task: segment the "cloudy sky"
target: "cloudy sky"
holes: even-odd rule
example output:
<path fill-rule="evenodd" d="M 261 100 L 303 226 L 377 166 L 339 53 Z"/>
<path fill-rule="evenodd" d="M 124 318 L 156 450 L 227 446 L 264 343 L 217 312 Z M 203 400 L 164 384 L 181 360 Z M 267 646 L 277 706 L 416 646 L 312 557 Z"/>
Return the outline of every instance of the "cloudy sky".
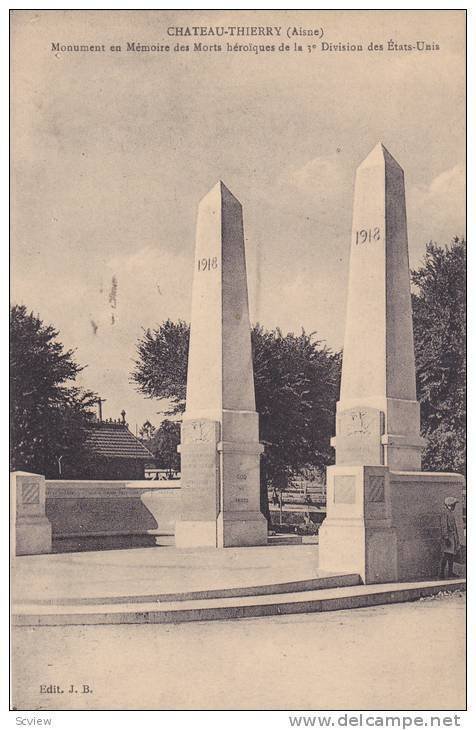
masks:
<path fill-rule="evenodd" d="M 196 210 L 199 201 L 220 177 L 243 204 L 252 320 L 288 331 L 313 330 L 333 348 L 342 347 L 354 170 L 378 141 L 382 141 L 405 170 L 411 266 L 419 265 L 429 238 L 443 244 L 465 233 L 465 134 L 464 15 L 462 11 L 276 12 L 181 11 L 165 12 L 18 11 L 13 18 L 13 116 L 12 301 L 24 304 L 59 329 L 65 346 L 75 348 L 77 361 L 87 366 L 81 382 L 107 398 L 103 415 L 116 418 L 124 407 L 132 429 L 147 418 L 158 424 L 160 406 L 139 396 L 129 381 L 136 342 L 143 328 L 158 326 L 166 317 L 189 319 Z M 53 53 L 50 44 L 171 43 L 168 26 L 267 25 L 321 28 L 328 43 L 363 43 L 364 53 L 319 50 L 298 52 L 244 53 Z M 386 44 L 388 40 L 410 44 L 420 41 L 439 44 L 439 51 L 366 51 L 370 41 Z"/>

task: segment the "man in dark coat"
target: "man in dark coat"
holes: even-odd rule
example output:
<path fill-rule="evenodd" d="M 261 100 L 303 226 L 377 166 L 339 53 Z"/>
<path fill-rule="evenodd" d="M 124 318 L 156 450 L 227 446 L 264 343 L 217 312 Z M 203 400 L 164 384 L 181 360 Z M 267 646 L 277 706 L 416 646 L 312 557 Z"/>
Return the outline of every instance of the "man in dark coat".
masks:
<path fill-rule="evenodd" d="M 440 579 L 445 578 L 445 572 L 446 564 L 448 567 L 448 578 L 453 578 L 457 577 L 453 572 L 453 564 L 455 557 L 460 552 L 460 542 L 454 512 L 458 500 L 453 497 L 446 497 L 444 501 L 444 506 L 440 516 L 441 538 L 442 542 L 441 551 L 440 569 L 439 574 Z"/>

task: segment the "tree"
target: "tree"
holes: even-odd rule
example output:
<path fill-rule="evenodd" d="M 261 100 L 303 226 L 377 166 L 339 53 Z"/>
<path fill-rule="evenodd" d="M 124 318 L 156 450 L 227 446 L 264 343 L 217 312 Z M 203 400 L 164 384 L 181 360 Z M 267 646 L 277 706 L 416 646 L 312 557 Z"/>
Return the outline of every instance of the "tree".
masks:
<path fill-rule="evenodd" d="M 62 344 L 56 339 L 59 333 L 50 325 L 46 325 L 32 313 L 27 313 L 25 306 L 16 305 L 11 308 L 10 325 L 10 364 L 11 468 L 15 470 L 25 470 L 37 472 L 51 478 L 58 477 L 60 472 L 74 474 L 75 466 L 90 456 L 83 450 L 86 437 L 86 428 L 93 417 L 93 408 L 98 396 L 74 385 L 75 378 L 83 368 L 73 361 L 73 350 L 65 351 Z"/>
<path fill-rule="evenodd" d="M 303 329 L 300 335 L 288 334 L 284 336 L 280 330 L 267 331 L 256 325 L 252 331 L 252 339 L 256 402 L 257 410 L 260 416 L 260 437 L 267 445 L 264 461 L 268 479 L 277 487 L 285 486 L 290 475 L 300 472 L 310 466 L 318 467 L 323 471 L 326 465 L 332 463 L 333 451 L 330 445 L 330 439 L 334 432 L 335 410 L 340 380 L 341 356 L 332 352 L 311 334 L 306 334 Z"/>
<path fill-rule="evenodd" d="M 131 377 L 139 392 L 150 398 L 169 401 L 172 409 L 164 412 L 168 415 L 173 415 L 183 412 L 185 402 L 189 339 L 189 325 L 181 320 L 175 323 L 168 319 L 159 328 L 153 331 L 149 329 L 145 330 L 143 337 L 137 344 L 137 350 L 138 358 L 135 362 L 135 368 Z"/>
<path fill-rule="evenodd" d="M 146 420 L 142 426 L 139 430 L 139 435 L 142 440 L 147 441 L 151 440 L 156 430 L 155 428 L 149 420 Z"/>
<path fill-rule="evenodd" d="M 423 265 L 412 273 L 412 281 L 417 290 L 412 296 L 417 380 L 417 396 L 421 406 L 422 432 L 427 439 L 427 445 L 423 454 L 423 467 L 432 470 L 465 472 L 466 453 L 466 245 L 464 239 L 454 238 L 451 244 L 443 247 L 431 242 L 427 246 Z"/>
<path fill-rule="evenodd" d="M 178 422 L 164 419 L 158 429 L 154 429 L 151 438 L 144 443 L 153 454 L 158 468 L 176 471 L 180 471 L 180 456 L 176 448 L 180 442 L 180 425 Z"/>
<path fill-rule="evenodd" d="M 283 487 L 289 475 L 309 466 L 317 466 L 322 469 L 332 461 L 333 454 L 329 442 L 334 429 L 335 405 L 338 395 L 341 361 L 340 354 L 334 354 L 313 336 L 302 331 L 301 335 L 288 334 L 284 336 L 279 329 L 268 331 L 256 324 L 251 333 L 257 410 L 260 415 L 260 437 L 267 445 L 266 454 L 262 462 L 266 478 Z M 189 328 L 182 320 L 176 324 L 167 319 L 156 331 L 146 330 L 137 347 L 138 357 L 131 377 L 139 391 L 149 397 L 172 402 L 172 413 L 182 413 L 185 405 Z"/>

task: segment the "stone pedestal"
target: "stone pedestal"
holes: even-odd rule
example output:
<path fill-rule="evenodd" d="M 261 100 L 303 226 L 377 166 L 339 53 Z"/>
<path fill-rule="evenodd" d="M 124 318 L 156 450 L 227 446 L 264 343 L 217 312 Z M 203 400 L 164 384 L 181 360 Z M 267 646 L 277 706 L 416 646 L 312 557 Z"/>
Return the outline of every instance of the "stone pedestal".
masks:
<path fill-rule="evenodd" d="M 319 568 L 328 572 L 358 572 L 365 583 L 377 583 L 437 578 L 441 547 L 440 517 L 445 497 L 452 496 L 459 500 L 455 513 L 460 539 L 464 540 L 461 500 L 464 483 L 463 477 L 455 474 L 412 472 L 393 472 L 386 467 L 366 466 L 335 466 L 328 469 L 327 480 L 327 516 L 319 532 Z"/>
<path fill-rule="evenodd" d="M 181 507 L 180 516 L 175 527 L 175 541 L 177 547 L 188 547 L 197 545 L 213 547 L 217 547 L 217 519 L 220 512 L 220 468 L 217 448 L 220 436 L 220 422 L 204 419 L 184 420 L 182 425 L 180 450 L 181 456 Z"/>
<path fill-rule="evenodd" d="M 43 476 L 27 472 L 17 471 L 11 473 L 11 502 L 14 512 L 13 516 L 12 533 L 14 540 L 12 547 L 12 555 L 31 555 L 51 552 L 52 542 L 52 530 L 51 525 L 45 514 L 45 480 Z"/>
<path fill-rule="evenodd" d="M 358 572 L 365 583 L 391 582 L 398 579 L 397 546 L 397 533 L 392 524 L 389 471 L 387 467 L 368 466 L 328 467 L 327 478 L 327 515 L 319 533 L 319 569 L 332 572 Z"/>
<path fill-rule="evenodd" d="M 260 456 L 263 451 L 263 446 L 256 441 L 223 441 L 218 444 L 218 449 L 223 490 L 221 509 L 217 524 L 218 547 L 263 545 L 267 543 L 267 522 L 260 511 Z M 256 413 L 256 431 L 258 426 Z"/>
<path fill-rule="evenodd" d="M 259 442 L 258 423 L 255 402 L 242 213 L 241 205 L 220 180 L 200 203 L 198 215 L 187 383 L 186 409 L 182 424 L 180 444 L 182 501 L 180 520 L 176 524 L 175 538 L 177 547 L 262 545 L 267 543 L 267 523 L 259 509 L 259 462 L 263 448 Z"/>

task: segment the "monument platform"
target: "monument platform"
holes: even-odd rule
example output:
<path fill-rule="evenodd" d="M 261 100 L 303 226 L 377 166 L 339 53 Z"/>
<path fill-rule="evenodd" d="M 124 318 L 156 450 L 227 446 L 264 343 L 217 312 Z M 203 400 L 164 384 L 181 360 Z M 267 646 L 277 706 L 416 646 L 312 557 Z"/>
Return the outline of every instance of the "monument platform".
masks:
<path fill-rule="evenodd" d="M 33 556 L 25 556 L 17 559 L 13 592 L 13 624 L 19 626 L 143 623 L 175 623 L 189 621 L 215 620 L 339 610 L 414 600 L 440 592 L 465 589 L 464 579 L 362 585 L 358 573 L 327 573 L 318 569 L 316 545 L 277 546 L 231 549 L 225 551 L 164 548 Z"/>
<path fill-rule="evenodd" d="M 221 551 L 211 548 L 181 548 L 165 547 L 126 549 L 29 556 L 16 558 L 12 589 L 14 602 L 62 600 L 69 598 L 86 598 L 121 596 L 139 596 L 163 593 L 183 593 L 200 590 L 235 588 L 306 580 L 318 577 L 318 546 L 312 545 L 275 545 L 245 548 L 231 548 Z"/>

